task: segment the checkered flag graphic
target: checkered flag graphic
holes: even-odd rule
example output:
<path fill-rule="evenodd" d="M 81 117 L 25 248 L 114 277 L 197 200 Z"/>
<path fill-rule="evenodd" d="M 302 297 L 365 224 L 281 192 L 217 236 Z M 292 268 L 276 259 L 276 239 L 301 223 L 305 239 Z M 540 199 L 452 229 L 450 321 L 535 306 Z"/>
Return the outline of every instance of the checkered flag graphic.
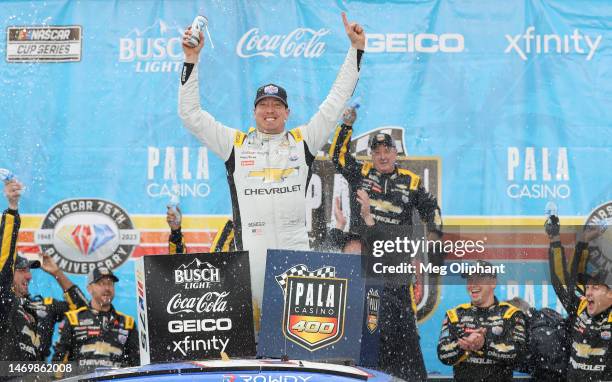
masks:
<path fill-rule="evenodd" d="M 318 269 L 314 271 L 309 271 L 307 266 L 303 264 L 298 265 L 294 266 L 283 273 L 274 277 L 285 294 L 287 280 L 289 276 L 305 276 L 325 278 L 331 278 L 335 277 L 335 267 L 331 266 L 325 266 Z"/>

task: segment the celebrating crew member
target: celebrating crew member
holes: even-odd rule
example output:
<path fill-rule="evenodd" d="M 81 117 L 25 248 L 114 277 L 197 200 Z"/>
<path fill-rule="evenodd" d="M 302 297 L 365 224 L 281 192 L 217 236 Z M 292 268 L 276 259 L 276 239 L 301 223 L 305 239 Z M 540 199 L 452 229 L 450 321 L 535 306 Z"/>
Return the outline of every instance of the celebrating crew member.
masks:
<path fill-rule="evenodd" d="M 29 293 L 29 285 L 32 279 L 30 269 L 42 267 L 40 261 L 30 261 L 16 252 L 16 245 L 20 222 L 18 211 L 18 206 L 22 185 L 15 180 L 5 183 L 4 191 L 9 203 L 9 208 L 3 213 L 0 233 L 0 360 L 44 361 L 49 354 L 50 345 L 55 323 L 61 320 L 62 314 L 70 308 L 75 308 L 86 304 L 86 300 L 82 293 L 64 274 L 49 256 L 43 256 L 42 269 L 46 272 L 55 277 L 64 291 L 67 302 L 55 300 L 51 298 L 31 297 Z"/>
<path fill-rule="evenodd" d="M 107 268 L 103 267 L 96 267 L 88 275 L 88 284 L 87 289 L 92 298 L 88 306 L 83 307 L 65 313 L 66 318 L 61 324 L 59 341 L 55 344 L 54 362 L 78 361 L 78 366 L 86 369 L 98 367 L 119 367 L 134 366 L 139 364 L 139 348 L 137 336 L 138 334 L 132 317 L 115 310 L 112 304 L 115 293 L 115 283 L 120 280 Z"/>
<path fill-rule="evenodd" d="M 367 193 L 370 200 L 371 214 L 375 221 L 392 225 L 411 225 L 413 209 L 417 210 L 422 221 L 426 223 L 429 231 L 441 234 L 441 227 L 440 210 L 435 197 L 425 191 L 419 176 L 409 170 L 401 168 L 397 165 L 397 151 L 395 142 L 389 134 L 381 133 L 374 135 L 370 143 L 372 160 L 363 162 L 356 160 L 349 152 L 352 133 L 352 127 L 357 117 L 355 108 L 348 108 L 343 115 L 343 123 L 336 130 L 330 150 L 330 155 L 337 169 L 346 179 L 351 190 L 351 231 L 358 231 L 357 227 L 364 225 L 360 212 L 361 207 L 356 197 L 357 190 L 362 189 Z"/>
<path fill-rule="evenodd" d="M 420 345 L 416 320 L 417 310 L 414 289 L 414 281 L 412 277 L 405 275 L 384 275 L 384 281 L 380 304 L 380 341 L 378 365 L 383 371 L 408 381 L 424 381 L 428 378 Z M 403 225 L 393 225 L 375 221 L 372 215 L 369 196 L 363 189 L 358 189 L 357 194 L 357 200 L 360 206 L 360 215 L 366 225 L 359 228 L 361 238 L 364 244 L 366 255 L 372 253 L 372 246 L 375 240 L 390 240 L 409 234 L 406 230 L 410 228 Z M 403 256 L 387 252 L 386 256 L 402 260 Z"/>
<path fill-rule="evenodd" d="M 506 302 L 499 302 L 494 294 L 497 280 L 495 274 L 485 273 L 475 273 L 471 275 L 464 275 L 467 279 L 467 290 L 471 299 L 471 303 L 463 304 L 447 311 L 443 323 L 437 348 L 438 357 L 443 364 L 453 365 L 454 379 L 458 381 L 511 381 L 514 365 L 519 355 L 523 353 L 526 345 L 526 331 L 524 315 L 519 309 Z M 477 261 L 486 269 L 491 269 L 492 265 L 484 260 Z"/>
<path fill-rule="evenodd" d="M 176 219 L 177 213 L 180 214 L 180 209 L 176 212 L 169 208 L 167 211 L 166 220 L 171 230 L 169 237 L 169 254 L 179 254 L 186 253 L 187 249 L 181 228 L 180 220 Z M 235 250 L 234 241 L 234 231 L 232 219 L 228 219 L 225 223 L 222 229 L 218 231 L 214 238 L 209 251 L 212 253 L 217 252 L 229 252 Z"/>
<path fill-rule="evenodd" d="M 0 225 L 0 324 L 1 331 L 0 356 L 1 361 L 11 360 L 36 361 L 40 359 L 40 337 L 37 332 L 35 312 L 26 309 L 25 299 L 28 289 L 28 285 L 30 277 L 29 272 L 29 265 L 24 269 L 14 269 L 16 258 L 16 247 L 20 223 L 20 217 L 18 211 L 18 205 L 21 191 L 23 187 L 19 182 L 13 180 L 5 183 L 4 192 L 8 201 L 8 208 L 3 213 Z M 12 286 L 16 286 L 16 291 Z"/>
<path fill-rule="evenodd" d="M 57 300 L 51 297 L 43 297 L 39 295 L 30 297 L 27 290 L 17 286 L 18 282 L 14 282 L 14 290 L 22 289 L 18 292 L 25 296 L 27 308 L 35 312 L 37 320 L 37 332 L 40 337 L 40 361 L 46 360 L 49 356 L 55 324 L 63 320 L 65 312 L 79 308 L 87 305 L 87 300 L 80 288 L 67 278 L 63 272 L 49 255 L 42 255 L 42 263 L 37 261 L 31 262 L 18 254 L 15 266 L 16 271 L 21 269 L 21 283 L 31 280 L 31 275 L 29 269 L 39 267 L 55 278 L 63 290 L 65 301 Z M 17 272 L 15 274 L 17 278 Z"/>
<path fill-rule="evenodd" d="M 612 326 L 612 274 L 604 269 L 594 269 L 590 274 L 585 271 L 589 256 L 589 242 L 599 237 L 605 229 L 589 226 L 579 235 L 571 265 L 568 270 L 564 253 L 564 249 L 560 240 L 560 223 L 557 216 L 552 215 L 546 222 L 546 231 L 550 239 L 549 256 L 551 279 L 556 294 L 568 313 L 567 323 L 569 356 L 569 363 L 567 367 L 567 379 L 571 381 L 597 381 L 612 380 L 612 353 L 610 349 Z"/>
<path fill-rule="evenodd" d="M 311 166 L 318 151 L 326 142 L 354 89 L 358 80 L 360 62 L 365 46 L 365 31 L 356 23 L 349 23 L 344 12 L 342 16 L 345 31 L 351 42 L 351 46 L 329 94 L 310 121 L 302 126 L 286 131 L 285 125 L 290 113 L 285 89 L 275 84 L 264 85 L 257 90 L 254 102 L 254 115 L 256 126 L 245 133 L 223 125 L 200 107 L 197 63 L 204 44 L 204 35 L 200 32 L 200 44 L 193 49 L 186 43 L 191 36 L 191 29 L 186 30 L 183 36 L 183 47 L 185 58 L 179 89 L 179 114 L 185 126 L 206 146 L 225 161 L 232 197 L 236 247 L 240 250 L 249 250 L 252 290 L 256 305 L 261 304 L 267 248 L 309 250 L 305 211 L 305 195 L 310 175 Z"/>
<path fill-rule="evenodd" d="M 550 308 L 543 308 L 538 310 L 530 306 L 528 302 L 518 297 L 515 297 L 507 302 L 524 312 L 527 330 L 527 343 L 526 352 L 518 357 L 517 370 L 531 375 L 534 380 L 545 382 L 565 381 L 567 359 L 566 355 L 566 331 L 564 318 L 561 314 Z"/>

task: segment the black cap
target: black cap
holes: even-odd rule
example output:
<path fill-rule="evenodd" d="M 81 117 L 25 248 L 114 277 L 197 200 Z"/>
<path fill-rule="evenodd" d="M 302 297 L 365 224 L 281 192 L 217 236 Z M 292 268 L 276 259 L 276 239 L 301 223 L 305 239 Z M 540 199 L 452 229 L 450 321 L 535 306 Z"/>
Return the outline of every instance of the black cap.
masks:
<path fill-rule="evenodd" d="M 395 142 L 391 136 L 391 135 L 384 133 L 376 133 L 371 139 L 370 145 L 370 149 L 374 150 L 375 147 L 381 144 L 386 146 L 390 148 L 396 148 Z"/>
<path fill-rule="evenodd" d="M 112 272 L 111 270 L 105 267 L 98 267 L 93 269 L 89 273 L 87 279 L 87 284 L 95 283 L 99 281 L 101 279 L 105 277 L 110 277 L 114 282 L 118 282 L 119 280 Z"/>
<path fill-rule="evenodd" d="M 461 277 L 465 279 L 476 277 L 482 277 L 497 278 L 494 266 L 489 262 L 482 260 L 478 260 L 475 262 L 469 263 L 469 265 L 474 266 L 480 266 L 485 269 L 491 269 L 493 272 L 484 272 L 482 268 L 480 271 L 470 273 L 462 273 Z"/>
<path fill-rule="evenodd" d="M 599 270 L 590 274 L 586 273 L 582 273 L 578 274 L 578 282 L 585 285 L 591 283 L 597 285 L 604 285 L 611 289 L 612 289 L 612 274 L 603 270 Z"/>
<path fill-rule="evenodd" d="M 254 103 L 254 106 L 256 106 L 258 102 L 265 98 L 274 98 L 278 99 L 282 101 L 286 107 L 288 107 L 287 96 L 285 89 L 277 85 L 271 83 L 266 85 L 261 86 L 257 91 Z"/>
<path fill-rule="evenodd" d="M 18 253 L 16 257 L 14 268 L 17 269 L 31 269 L 40 268 L 41 264 L 39 260 L 30 260 L 24 256 L 19 252 Z"/>

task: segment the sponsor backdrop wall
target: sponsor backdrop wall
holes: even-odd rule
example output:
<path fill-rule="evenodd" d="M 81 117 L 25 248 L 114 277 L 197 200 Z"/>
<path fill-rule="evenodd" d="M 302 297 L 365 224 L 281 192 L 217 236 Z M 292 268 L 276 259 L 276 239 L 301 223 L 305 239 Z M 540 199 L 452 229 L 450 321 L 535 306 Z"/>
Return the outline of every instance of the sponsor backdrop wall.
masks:
<path fill-rule="evenodd" d="M 251 124 L 255 88 L 272 81 L 288 88 L 291 113 L 288 128 L 308 120 L 326 95 L 349 44 L 340 19 L 341 10 L 364 25 L 369 38 L 357 92 L 361 106 L 355 128 L 357 137 L 385 126 L 403 132 L 403 148 L 408 156 L 434 158 L 438 176 L 424 180 L 438 192 L 446 224 L 480 222 L 540 225 L 545 202 L 554 201 L 567 222 L 582 224 L 591 212 L 612 199 L 611 191 L 612 51 L 612 5 L 597 0 L 574 4 L 562 1 L 497 1 L 481 2 L 415 1 L 402 4 L 381 2 L 217 1 L 80 1 L 4 1 L 0 10 L 2 23 L 0 79 L 0 167 L 10 168 L 27 186 L 20 208 L 24 216 L 19 248 L 27 252 L 50 251 L 65 260 L 62 265 L 83 287 L 87 264 L 107 260 L 122 281 L 116 297 L 117 308 L 131 314 L 136 313 L 133 258 L 166 251 L 167 229 L 163 217 L 172 186 L 180 188 L 186 238 L 192 251 L 207 251 L 212 236 L 231 212 L 224 165 L 184 130 L 177 115 L 177 89 L 182 60 L 180 34 L 199 12 L 209 17 L 211 42 L 207 42 L 199 67 L 202 102 L 223 123 L 246 130 Z M 431 372 L 449 372 L 435 357 L 435 344 L 443 311 L 465 300 L 463 287 L 442 286 L 440 299 L 420 325 L 427 366 Z M 537 279 L 537 287 L 507 286 L 497 289 L 501 299 L 516 292 L 539 305 L 555 306 L 554 294 Z M 57 286 L 37 270 L 34 291 L 60 295 Z M 525 252 L 534 261 L 545 261 L 544 239 Z"/>

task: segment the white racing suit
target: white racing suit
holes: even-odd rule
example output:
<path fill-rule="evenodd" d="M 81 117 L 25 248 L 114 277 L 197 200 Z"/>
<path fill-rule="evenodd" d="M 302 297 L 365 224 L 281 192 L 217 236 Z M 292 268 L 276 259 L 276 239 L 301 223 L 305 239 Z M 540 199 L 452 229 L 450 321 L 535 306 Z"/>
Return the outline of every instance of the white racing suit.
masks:
<path fill-rule="evenodd" d="M 279 134 L 269 135 L 252 128 L 246 133 L 223 125 L 200 107 L 197 64 L 187 75 L 184 67 L 179 93 L 179 115 L 187 129 L 212 151 L 225 161 L 232 200 L 236 249 L 249 251 L 251 286 L 256 310 L 261 307 L 267 249 L 310 250 L 306 225 L 306 192 L 311 173 L 311 166 L 318 151 L 327 142 L 356 86 L 359 70 L 358 60 L 362 54 L 351 47 L 328 96 L 307 124 Z"/>

